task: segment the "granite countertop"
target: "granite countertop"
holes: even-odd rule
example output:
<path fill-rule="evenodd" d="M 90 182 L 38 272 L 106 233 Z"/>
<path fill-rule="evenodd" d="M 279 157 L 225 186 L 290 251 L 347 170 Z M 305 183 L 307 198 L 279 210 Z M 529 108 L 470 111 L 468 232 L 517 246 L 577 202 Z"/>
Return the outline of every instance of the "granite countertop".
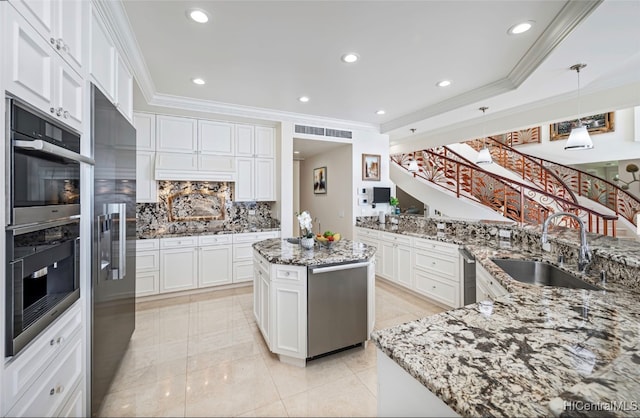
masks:
<path fill-rule="evenodd" d="M 201 229 L 186 229 L 177 231 L 162 229 L 164 230 L 152 230 L 143 232 L 137 234 L 137 239 L 148 239 L 169 238 L 173 238 L 191 236 L 217 235 L 224 234 L 229 234 L 250 233 L 259 232 L 280 231 L 280 227 L 257 227 L 255 228 L 241 228 L 219 229 L 211 229 L 207 230 Z"/>
<path fill-rule="evenodd" d="M 376 248 L 365 244 L 344 239 L 334 243 L 331 248 L 327 248 L 316 242 L 313 249 L 308 250 L 304 249 L 297 243 L 290 243 L 285 239 L 275 238 L 261 241 L 253 244 L 253 248 L 257 251 L 271 263 L 281 264 L 311 266 L 350 263 L 367 261 L 375 254 Z"/>
<path fill-rule="evenodd" d="M 554 263 L 551 254 L 514 248 L 501 249 L 496 240 L 468 235 L 464 237 L 436 233 L 432 230 L 410 231 L 390 225 L 371 228 L 464 245 L 509 293 L 497 299 L 489 306 L 470 305 L 373 333 L 371 338 L 380 349 L 453 409 L 462 415 L 532 416 L 546 415 L 578 416 L 586 411 L 565 410 L 565 405 L 572 401 L 581 406 L 590 402 L 604 408 L 611 407 L 611 402 L 625 403 L 626 411 L 618 410 L 613 415 L 637 415 L 640 411 L 640 346 L 640 293 L 631 289 L 623 282 L 609 281 L 602 285 L 597 270 L 582 276 L 583 280 L 602 287 L 601 292 L 529 285 L 514 280 L 494 263 L 490 258 L 510 258 L 533 259 Z M 577 275 L 575 263 L 573 259 L 559 267 Z M 627 256 L 611 251 L 611 238 L 603 250 L 606 255 Z M 590 412 L 598 417 L 604 413 L 601 408 Z M 557 239 L 568 239 L 563 231 Z M 601 246 L 593 245 L 599 255 Z"/>

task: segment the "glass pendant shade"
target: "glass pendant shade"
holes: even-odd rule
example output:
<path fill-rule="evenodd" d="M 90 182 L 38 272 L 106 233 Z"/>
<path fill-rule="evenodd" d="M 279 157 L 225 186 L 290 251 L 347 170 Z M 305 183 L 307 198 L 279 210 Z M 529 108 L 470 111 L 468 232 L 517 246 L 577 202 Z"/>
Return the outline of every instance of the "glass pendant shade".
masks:
<path fill-rule="evenodd" d="M 564 148 L 566 150 L 574 150 L 593 149 L 593 143 L 586 128 L 580 124 L 571 130 L 570 135 Z"/>
<path fill-rule="evenodd" d="M 408 171 L 411 172 L 417 172 L 419 169 L 418 164 L 416 160 L 411 160 L 408 166 Z"/>
<path fill-rule="evenodd" d="M 494 161 L 492 161 L 492 157 L 488 149 L 485 145 L 478 153 L 477 157 L 476 164 L 482 165 L 483 164 L 490 164 Z"/>

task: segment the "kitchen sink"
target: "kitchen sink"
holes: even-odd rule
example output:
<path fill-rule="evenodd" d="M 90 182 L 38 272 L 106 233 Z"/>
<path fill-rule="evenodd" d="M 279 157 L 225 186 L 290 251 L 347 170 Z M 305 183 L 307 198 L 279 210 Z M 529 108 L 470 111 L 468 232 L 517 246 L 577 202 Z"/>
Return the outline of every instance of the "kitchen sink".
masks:
<path fill-rule="evenodd" d="M 508 259 L 492 259 L 492 261 L 500 267 L 514 279 L 523 283 L 541 286 L 551 286 L 577 289 L 598 290 L 603 290 L 600 288 L 590 284 L 550 264 L 544 262 L 528 260 Z"/>

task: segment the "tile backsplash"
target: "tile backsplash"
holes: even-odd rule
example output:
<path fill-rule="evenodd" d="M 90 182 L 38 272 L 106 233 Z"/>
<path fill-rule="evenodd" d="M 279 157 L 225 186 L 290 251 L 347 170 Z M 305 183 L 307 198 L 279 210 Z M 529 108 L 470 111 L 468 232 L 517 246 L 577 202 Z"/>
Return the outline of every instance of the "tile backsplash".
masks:
<path fill-rule="evenodd" d="M 138 234 L 160 230 L 180 232 L 191 230 L 232 229 L 270 228 L 279 226 L 278 220 L 274 219 L 271 212 L 273 202 L 233 202 L 233 183 L 223 182 L 193 181 L 158 181 L 158 203 L 140 203 L 136 204 L 137 228 Z"/>

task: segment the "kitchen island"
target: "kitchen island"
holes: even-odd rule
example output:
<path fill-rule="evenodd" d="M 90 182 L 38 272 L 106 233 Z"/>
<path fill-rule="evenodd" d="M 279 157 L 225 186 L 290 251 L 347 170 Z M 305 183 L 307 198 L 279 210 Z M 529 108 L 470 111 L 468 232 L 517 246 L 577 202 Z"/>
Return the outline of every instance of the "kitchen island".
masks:
<path fill-rule="evenodd" d="M 496 265 L 491 259 L 500 258 L 540 260 L 556 264 L 559 252 L 566 256 L 563 270 L 576 274 L 575 256 L 577 231 L 557 228 L 551 236 L 553 250 L 549 253 L 540 251 L 539 230 L 468 222 L 449 222 L 444 232 L 440 232 L 430 222 L 408 219 L 394 227 L 362 223 L 361 227 L 459 244 L 476 256 L 476 263 L 508 292 L 490 301 L 470 305 L 373 333 L 372 339 L 378 348 L 379 416 L 400 415 L 526 416 L 553 415 L 573 416 L 589 412 L 593 415 L 637 416 L 640 411 L 640 330 L 639 286 L 640 244 L 591 234 L 590 241 L 595 260 L 589 273 L 580 276 L 586 281 L 603 289 L 597 291 L 528 285 L 515 280 Z M 503 228 L 511 229 L 512 237 L 509 248 L 504 248 L 496 233 Z M 607 278 L 604 283 L 599 278 L 603 269 Z"/>
<path fill-rule="evenodd" d="M 278 355 L 281 361 L 303 367 L 308 359 L 346 347 L 366 342 L 373 329 L 375 313 L 375 268 L 373 258 L 376 248 L 358 242 L 343 240 L 336 242 L 329 248 L 316 244 L 312 250 L 303 249 L 299 244 L 285 239 L 268 239 L 253 244 L 254 252 L 254 315 L 259 328 L 270 351 Z"/>

